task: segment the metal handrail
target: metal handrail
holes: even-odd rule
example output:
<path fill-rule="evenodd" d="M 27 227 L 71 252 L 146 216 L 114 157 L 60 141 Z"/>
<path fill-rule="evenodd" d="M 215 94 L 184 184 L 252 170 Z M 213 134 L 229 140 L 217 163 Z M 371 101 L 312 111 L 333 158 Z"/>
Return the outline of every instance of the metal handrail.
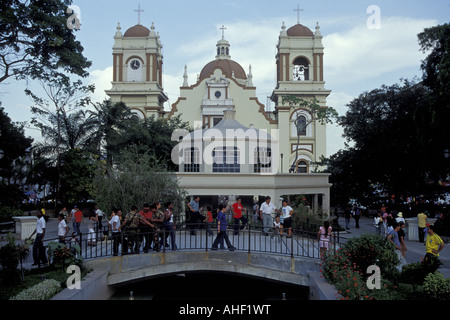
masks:
<path fill-rule="evenodd" d="M 262 226 L 247 225 L 246 229 L 240 230 L 235 234 L 233 224 L 229 224 L 227 231 L 230 241 L 237 251 L 287 255 L 294 257 L 307 257 L 320 259 L 319 241 L 316 233 L 302 230 L 292 230 L 292 235 L 289 239 L 286 234 L 280 235 L 273 232 L 266 234 Z M 136 254 L 129 251 L 128 245 L 132 236 L 140 240 L 139 253 L 145 253 L 145 242 L 154 237 L 155 233 L 158 233 L 159 250 L 149 248 L 148 252 L 161 252 L 172 251 L 171 234 L 164 228 L 160 231 L 142 232 L 138 230 L 127 229 L 116 236 L 112 236 L 112 232 L 105 227 L 95 231 L 96 240 L 94 246 L 88 244 L 88 233 L 82 233 L 78 235 L 83 259 L 93 259 L 111 256 L 115 255 L 114 246 L 118 247 L 117 255 Z M 175 244 L 178 251 L 210 251 L 212 243 L 217 235 L 217 226 L 213 224 L 209 226 L 197 223 L 191 224 L 176 224 L 175 235 Z M 329 250 L 336 250 L 339 245 L 339 232 L 337 232 Z M 43 244 L 53 241 L 58 241 L 58 239 L 46 239 Z M 70 248 L 70 237 L 66 237 L 66 243 Z M 166 238 L 170 244 L 168 249 L 165 244 Z M 214 233 L 211 237 L 208 230 Z M 160 239 L 164 239 L 162 245 Z"/>

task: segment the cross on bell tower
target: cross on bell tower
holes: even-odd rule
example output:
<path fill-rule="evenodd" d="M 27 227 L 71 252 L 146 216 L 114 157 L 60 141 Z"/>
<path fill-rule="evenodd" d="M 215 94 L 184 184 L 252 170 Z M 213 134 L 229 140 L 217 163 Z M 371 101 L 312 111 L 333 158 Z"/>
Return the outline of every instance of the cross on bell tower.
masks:
<path fill-rule="evenodd" d="M 136 10 L 134 10 L 134 12 L 138 12 L 138 25 L 140 25 L 141 12 L 144 12 L 144 10 L 141 10 L 140 4 L 138 4 L 138 9 Z"/>

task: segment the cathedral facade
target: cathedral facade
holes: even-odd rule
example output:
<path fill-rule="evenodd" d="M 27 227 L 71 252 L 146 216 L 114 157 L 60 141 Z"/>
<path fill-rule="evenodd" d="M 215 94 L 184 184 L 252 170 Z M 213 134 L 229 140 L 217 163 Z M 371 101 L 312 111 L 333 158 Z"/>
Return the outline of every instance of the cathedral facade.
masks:
<path fill-rule="evenodd" d="M 221 174 L 220 184 L 215 182 L 214 194 L 230 197 L 234 195 L 248 196 L 254 199 L 263 195 L 270 195 L 274 200 L 286 195 L 303 194 L 313 195 L 315 206 L 329 210 L 329 190 L 328 175 L 315 173 L 315 163 L 326 154 L 326 125 L 312 120 L 313 115 L 308 110 L 287 105 L 283 101 L 283 96 L 293 96 L 317 101 L 321 108 L 327 108 L 326 98 L 331 92 L 325 88 L 324 75 L 324 49 L 318 23 L 314 31 L 298 23 L 287 29 L 283 22 L 278 40 L 274 67 L 277 78 L 271 98 L 275 105 L 274 111 L 268 111 L 265 105 L 258 100 L 250 65 L 247 72 L 238 62 L 231 59 L 231 46 L 224 36 L 216 43 L 216 55 L 200 72 L 195 83 L 189 84 L 186 67 L 178 99 L 166 111 L 163 104 L 169 100 L 162 87 L 163 67 L 162 45 L 153 25 L 149 28 L 138 24 L 128 29 L 123 34 L 119 24 L 114 38 L 112 88 L 106 92 L 113 102 L 124 102 L 139 119 L 152 116 L 167 119 L 179 115 L 183 121 L 187 121 L 195 131 L 183 135 L 184 139 L 175 152 L 175 161 L 178 161 L 180 182 L 193 195 L 212 195 L 211 181 L 217 180 L 217 174 Z M 218 136 L 222 139 L 222 144 L 217 144 Z"/>

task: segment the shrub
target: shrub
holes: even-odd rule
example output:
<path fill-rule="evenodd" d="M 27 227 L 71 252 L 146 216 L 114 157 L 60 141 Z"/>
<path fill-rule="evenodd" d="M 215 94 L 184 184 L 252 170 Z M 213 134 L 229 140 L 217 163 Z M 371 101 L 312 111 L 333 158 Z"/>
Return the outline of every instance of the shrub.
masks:
<path fill-rule="evenodd" d="M 12 217 L 23 216 L 23 211 L 19 209 L 12 207 L 8 207 L 4 206 L 6 207 L 0 207 L 0 223 L 13 221 L 12 220 Z"/>
<path fill-rule="evenodd" d="M 368 234 L 360 237 L 351 239 L 341 246 L 341 248 L 335 252 L 329 251 L 323 264 L 322 274 L 328 282 L 334 285 L 343 299 L 353 300 L 370 299 L 374 299 L 373 290 L 368 289 L 366 283 L 367 278 L 370 274 L 366 273 L 369 266 L 376 265 L 383 271 L 383 278 L 388 279 L 397 273 L 395 266 L 399 261 L 392 245 L 379 235 Z"/>
<path fill-rule="evenodd" d="M 53 279 L 49 279 L 42 282 L 21 292 L 15 296 L 10 298 L 10 300 L 49 300 L 57 293 L 61 290 L 61 286 L 59 282 Z"/>
<path fill-rule="evenodd" d="M 429 274 L 425 277 L 423 287 L 424 299 L 437 300 L 450 300 L 450 279 L 445 277 L 439 272 L 435 272 Z"/>
<path fill-rule="evenodd" d="M 74 265 L 82 266 L 83 259 L 80 254 L 80 246 L 77 244 L 72 244 L 70 249 L 67 245 L 57 242 L 50 242 L 48 245 L 48 254 L 50 257 L 53 265 L 57 268 L 61 268 L 64 270 L 65 266 Z"/>
<path fill-rule="evenodd" d="M 30 251 L 28 247 L 24 245 L 16 245 L 14 236 L 10 232 L 7 236 L 7 244 L 6 244 L 0 248 L 0 256 L 1 272 L 0 270 L 1 277 L 1 281 L 2 285 L 8 285 L 18 283 L 20 279 L 20 274 L 17 268 L 18 268 L 19 262 L 22 264 L 23 260 L 27 257 Z"/>
<path fill-rule="evenodd" d="M 422 285 L 427 275 L 436 272 L 438 268 L 443 264 L 437 257 L 430 257 L 429 263 L 418 262 L 405 265 L 402 269 L 402 273 L 400 275 L 399 281 L 410 284 L 415 285 Z"/>
<path fill-rule="evenodd" d="M 367 234 L 354 238 L 350 239 L 341 247 L 348 253 L 351 258 L 352 263 L 354 263 L 359 267 L 359 271 L 364 274 L 367 272 L 367 268 L 372 265 L 376 265 L 381 269 L 384 278 L 392 278 L 398 276 L 395 267 L 399 262 L 394 246 L 382 236 L 375 234 Z"/>

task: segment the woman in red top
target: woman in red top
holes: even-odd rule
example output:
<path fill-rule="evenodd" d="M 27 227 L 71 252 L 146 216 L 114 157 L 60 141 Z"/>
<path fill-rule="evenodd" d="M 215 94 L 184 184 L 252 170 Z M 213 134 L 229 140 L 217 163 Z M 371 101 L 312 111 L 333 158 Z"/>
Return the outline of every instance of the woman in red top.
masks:
<path fill-rule="evenodd" d="M 213 222 L 212 209 L 211 207 L 207 207 L 208 212 L 207 213 L 205 220 L 202 222 L 206 223 L 206 227 L 208 235 L 212 236 L 213 234 L 213 233 L 210 229 L 210 227 Z"/>
<path fill-rule="evenodd" d="M 74 211 L 75 225 L 75 231 L 78 235 L 79 234 L 81 233 L 80 228 L 81 222 L 82 224 L 83 215 L 82 211 L 77 207 L 75 207 L 76 209 L 75 213 Z"/>

